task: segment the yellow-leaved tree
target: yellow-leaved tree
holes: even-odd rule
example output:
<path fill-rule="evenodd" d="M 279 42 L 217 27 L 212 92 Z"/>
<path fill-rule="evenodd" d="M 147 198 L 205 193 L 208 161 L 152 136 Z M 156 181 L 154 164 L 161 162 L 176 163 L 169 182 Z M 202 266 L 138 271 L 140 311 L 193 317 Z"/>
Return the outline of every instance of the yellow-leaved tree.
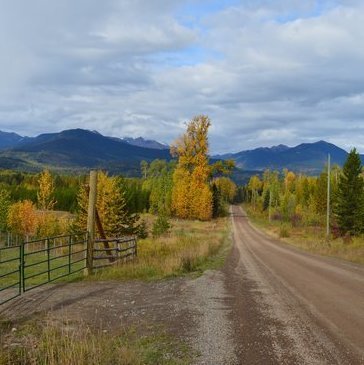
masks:
<path fill-rule="evenodd" d="M 188 124 L 186 133 L 177 140 L 171 149 L 172 154 L 178 158 L 178 162 L 173 177 L 172 204 L 172 210 L 177 217 L 184 218 L 206 220 L 210 220 L 212 216 L 212 193 L 209 184 L 209 178 L 211 171 L 209 164 L 208 153 L 208 130 L 211 124 L 210 120 L 207 116 L 202 115 L 194 117 Z"/>
<path fill-rule="evenodd" d="M 218 189 L 224 202 L 229 203 L 233 203 L 235 197 L 237 192 L 237 187 L 236 185 L 230 178 L 226 177 L 219 177 L 213 180 L 214 183 Z"/>
<path fill-rule="evenodd" d="M 127 210 L 124 194 L 121 182 L 117 177 L 110 177 L 105 173 L 100 171 L 98 174 L 97 193 L 97 199 L 96 206 L 103 228 L 108 235 L 113 236 L 120 236 L 134 234 L 138 234 L 139 230 L 139 215 L 135 214 L 130 214 Z M 78 196 L 78 210 L 75 223 L 74 228 L 82 231 L 86 230 L 87 224 L 88 196 L 88 185 L 86 184 L 81 186 Z"/>
<path fill-rule="evenodd" d="M 41 210 L 53 210 L 54 206 L 56 202 L 54 198 L 54 186 L 53 179 L 49 171 L 48 170 L 44 170 L 40 175 L 38 180 L 39 188 L 37 195 L 38 207 Z"/>
<path fill-rule="evenodd" d="M 8 216 L 8 226 L 12 232 L 26 238 L 27 239 L 32 236 L 36 233 L 37 225 L 37 221 L 36 210 L 34 205 L 31 201 L 27 200 L 23 201 L 20 201 L 11 205 L 9 209 Z"/>

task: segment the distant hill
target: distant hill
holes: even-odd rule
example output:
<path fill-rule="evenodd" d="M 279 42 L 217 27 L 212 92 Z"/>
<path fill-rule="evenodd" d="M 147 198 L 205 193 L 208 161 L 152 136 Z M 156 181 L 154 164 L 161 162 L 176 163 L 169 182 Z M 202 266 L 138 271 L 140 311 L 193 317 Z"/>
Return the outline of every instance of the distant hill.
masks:
<path fill-rule="evenodd" d="M 0 150 L 3 149 L 10 148 L 14 146 L 18 143 L 23 139 L 23 137 L 15 133 L 9 132 L 11 133 L 7 132 L 0 131 Z"/>
<path fill-rule="evenodd" d="M 337 164 L 342 166 L 346 159 L 348 153 L 344 150 L 330 143 L 323 141 L 319 141 L 314 143 L 304 143 L 294 147 L 290 147 L 283 145 L 275 146 L 270 148 L 266 147 L 243 151 L 237 153 L 214 156 L 214 158 L 227 159 L 233 159 L 236 163 L 237 167 L 244 170 L 256 170 L 261 171 L 267 169 L 275 169 L 279 170 L 286 168 L 295 171 L 311 174 L 318 174 L 324 167 L 327 161 L 327 156 L 330 152 L 332 164 Z M 362 159 L 364 162 L 364 155 Z"/>
<path fill-rule="evenodd" d="M 140 161 L 144 160 L 149 161 L 156 159 L 170 159 L 169 150 L 165 149 L 146 148 L 133 145 L 120 139 L 104 136 L 97 132 L 80 129 L 64 130 L 59 133 L 42 134 L 36 137 L 23 139 L 13 147 L 4 151 L 0 152 L 0 167 L 12 168 L 13 163 L 15 168 L 21 167 L 30 170 L 38 170 L 46 166 L 62 170 L 75 170 L 95 168 L 102 168 L 114 172 L 123 172 L 124 174 L 136 176 L 139 174 L 140 167 Z"/>

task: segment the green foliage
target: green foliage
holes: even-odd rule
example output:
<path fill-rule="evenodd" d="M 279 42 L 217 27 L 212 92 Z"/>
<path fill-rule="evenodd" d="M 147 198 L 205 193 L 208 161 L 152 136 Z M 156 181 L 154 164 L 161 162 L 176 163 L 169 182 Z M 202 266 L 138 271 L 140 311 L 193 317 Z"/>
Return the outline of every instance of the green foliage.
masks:
<path fill-rule="evenodd" d="M 143 187 L 150 192 L 149 199 L 149 211 L 154 214 L 158 214 L 158 212 L 163 211 L 166 215 L 171 216 L 172 191 L 173 185 L 173 173 L 175 166 L 175 162 L 168 162 L 161 160 L 154 160 L 149 166 L 147 173 L 148 178 L 143 182 Z"/>
<path fill-rule="evenodd" d="M 129 178 L 119 177 L 119 181 L 120 187 L 123 191 L 126 202 L 126 207 L 129 213 L 140 213 L 148 211 L 149 207 L 149 202 L 150 192 L 148 189 L 144 188 L 144 184 L 143 180 L 135 178 Z"/>
<path fill-rule="evenodd" d="M 269 209 L 270 201 L 271 197 L 269 196 L 271 196 L 271 192 L 269 188 L 267 189 L 265 189 L 263 197 L 263 208 L 262 206 L 263 211 L 267 211 L 265 210 Z"/>
<path fill-rule="evenodd" d="M 364 232 L 364 180 L 361 175 L 362 171 L 360 156 L 354 148 L 349 154 L 343 168 L 343 172 L 339 180 L 337 196 L 337 203 L 335 207 L 335 212 L 337 219 L 338 225 L 342 233 L 357 234 Z"/>
<path fill-rule="evenodd" d="M 213 218 L 221 217 L 226 215 L 226 203 L 223 198 L 221 192 L 221 191 L 214 181 L 212 185 L 212 214 Z"/>
<path fill-rule="evenodd" d="M 171 227 L 170 223 L 166 215 L 162 213 L 160 214 L 159 214 L 153 225 L 152 231 L 153 237 L 158 237 L 168 232 Z"/>
<path fill-rule="evenodd" d="M 0 231 L 6 231 L 8 228 L 7 222 L 9 209 L 11 203 L 10 198 L 10 194 L 8 191 L 4 190 L 0 190 Z"/>
<path fill-rule="evenodd" d="M 30 173 L 18 172 L 5 170 L 0 172 L 0 189 L 8 191 L 10 195 L 11 202 L 27 200 L 37 203 L 37 195 L 39 188 L 39 182 L 38 184 L 39 175 Z M 54 206 L 54 210 L 58 210 L 74 212 L 77 206 L 77 193 L 80 185 L 84 182 L 85 178 L 84 176 L 64 175 L 54 175 L 54 184 L 53 199 L 57 202 Z"/>
<path fill-rule="evenodd" d="M 327 181 L 328 179 L 327 172 L 322 172 L 317 180 L 317 182 L 314 197 L 315 197 L 316 211 L 317 212 L 321 214 L 325 214 L 327 209 Z"/>
<path fill-rule="evenodd" d="M 137 233 L 137 237 L 140 239 L 144 239 L 148 237 L 148 232 L 146 223 L 144 219 L 142 219 L 139 224 L 138 226 Z"/>

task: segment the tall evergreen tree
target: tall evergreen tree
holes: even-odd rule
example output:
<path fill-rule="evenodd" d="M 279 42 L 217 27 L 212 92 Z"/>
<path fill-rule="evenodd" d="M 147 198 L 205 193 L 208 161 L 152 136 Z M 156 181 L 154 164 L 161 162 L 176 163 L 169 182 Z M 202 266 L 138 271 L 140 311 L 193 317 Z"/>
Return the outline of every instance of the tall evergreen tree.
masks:
<path fill-rule="evenodd" d="M 336 208 L 335 211 L 339 227 L 342 233 L 358 234 L 364 231 L 364 178 L 361 176 L 362 168 L 360 156 L 354 147 L 349 154 L 343 168 L 343 172 L 339 180 L 338 187 Z"/>

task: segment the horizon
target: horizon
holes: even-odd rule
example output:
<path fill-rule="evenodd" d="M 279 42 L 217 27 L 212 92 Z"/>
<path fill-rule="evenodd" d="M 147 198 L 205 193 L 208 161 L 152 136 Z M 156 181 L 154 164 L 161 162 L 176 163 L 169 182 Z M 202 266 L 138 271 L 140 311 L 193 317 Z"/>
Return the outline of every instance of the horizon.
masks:
<path fill-rule="evenodd" d="M 10 131 L 0 130 L 0 132 L 10 133 L 14 133 L 18 135 L 23 138 L 34 138 L 39 136 L 43 134 L 55 134 L 70 130 L 81 130 L 95 133 L 100 134 L 105 137 L 118 138 L 122 140 L 128 138 L 136 139 L 141 138 L 147 141 L 154 141 L 160 144 L 163 144 L 169 147 L 171 146 L 162 141 L 158 140 L 150 139 L 143 136 L 132 137 L 128 136 L 121 136 L 103 135 L 100 131 L 96 130 L 91 130 L 83 128 L 78 127 L 74 128 L 52 132 L 44 132 L 37 135 L 32 136 L 26 135 L 22 135 L 14 131 Z M 289 145 L 280 143 L 275 145 L 265 146 L 259 146 L 248 149 L 240 149 L 235 151 L 231 151 L 223 153 L 216 153 L 212 152 L 209 154 L 211 157 L 215 157 L 222 156 L 228 154 L 236 154 L 242 152 L 256 150 L 254 149 L 266 148 L 270 149 L 276 147 L 282 146 L 290 148 L 294 148 L 302 144 L 313 144 L 317 143 L 322 142 L 333 145 L 336 147 L 341 149 L 348 153 L 350 152 L 350 149 L 348 150 L 329 141 L 325 140 L 317 140 L 312 142 L 303 142 L 293 145 Z M 356 148 L 359 154 L 364 156 L 364 153 L 354 146 L 351 148 Z"/>
<path fill-rule="evenodd" d="M 0 75 L 3 82 L 0 86 L 0 130 L 13 130 L 22 135 L 34 136 L 46 131 L 53 132 L 80 127 L 99 130 L 103 135 L 146 138 L 169 144 L 184 131 L 185 125 L 195 114 L 207 114 L 211 119 L 210 144 L 213 154 L 222 154 L 241 149 L 245 150 L 281 144 L 290 145 L 325 140 L 349 150 L 353 147 L 364 153 L 364 74 L 362 66 L 364 58 L 360 45 L 364 36 L 364 3 L 358 0 L 315 0 L 307 2 L 289 1 L 197 0 L 173 1 L 157 0 L 149 4 L 142 1 L 114 0 L 97 1 L 81 0 L 76 3 L 69 0 L 56 3 L 39 0 L 21 3 L 11 0 L 3 0 L 0 15 Z"/>

